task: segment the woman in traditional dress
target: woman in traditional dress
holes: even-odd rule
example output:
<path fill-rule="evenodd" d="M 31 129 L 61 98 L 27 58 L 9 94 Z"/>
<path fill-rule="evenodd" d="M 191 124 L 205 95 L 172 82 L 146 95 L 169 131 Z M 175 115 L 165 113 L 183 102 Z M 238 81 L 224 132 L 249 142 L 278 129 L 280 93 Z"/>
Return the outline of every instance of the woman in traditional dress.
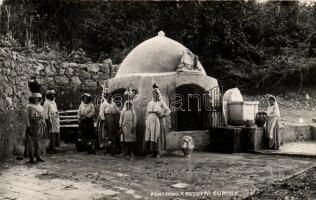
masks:
<path fill-rule="evenodd" d="M 55 153 L 56 151 L 56 147 L 58 147 L 60 142 L 60 131 L 59 116 L 57 106 L 55 102 L 55 91 L 53 90 L 48 90 L 46 93 L 46 99 L 43 105 L 43 107 L 45 111 L 45 115 L 47 128 L 49 135 L 49 140 L 50 138 L 48 150 L 51 153 Z"/>
<path fill-rule="evenodd" d="M 115 153 L 113 152 L 107 152 L 108 150 L 109 144 L 110 142 L 113 148 L 118 148 L 119 142 L 119 135 L 117 134 L 118 128 L 118 115 L 120 112 L 120 110 L 116 104 L 113 100 L 112 95 L 108 93 L 107 95 L 106 93 L 106 100 L 102 103 L 100 107 L 100 111 L 99 115 L 102 121 L 101 125 L 102 127 L 103 125 L 102 130 L 104 137 L 105 146 L 106 152 L 104 153 Z"/>
<path fill-rule="evenodd" d="M 29 98 L 29 102 L 30 102 L 26 107 L 26 124 L 27 128 L 26 131 L 27 145 L 26 149 L 28 149 L 28 155 L 30 159 L 31 164 L 35 163 L 34 158 L 35 157 L 36 158 L 36 162 L 45 162 L 40 156 L 40 140 L 45 136 L 46 130 L 45 117 L 45 113 L 43 108 L 40 104 L 42 97 L 43 96 L 39 93 L 32 93 L 32 94 Z"/>
<path fill-rule="evenodd" d="M 92 97 L 90 94 L 84 93 L 86 94 L 83 94 L 81 99 L 82 101 L 81 105 L 80 105 L 78 113 L 79 123 L 80 136 L 85 142 L 88 140 L 95 140 L 95 136 L 94 123 L 93 119 L 95 115 L 95 108 L 93 103 L 92 102 Z"/>
<path fill-rule="evenodd" d="M 136 129 L 137 119 L 136 112 L 133 107 L 133 103 L 131 101 L 127 101 L 126 103 L 125 101 L 124 107 L 121 113 L 120 118 L 119 125 L 122 130 L 122 139 L 121 141 L 123 145 L 123 153 L 120 155 L 123 156 L 129 154 L 133 157 L 134 155 L 133 151 L 134 149 L 134 144 L 137 140 L 136 135 Z"/>
<path fill-rule="evenodd" d="M 159 89 L 154 87 L 154 89 L 152 93 L 153 97 L 152 102 L 151 100 L 148 104 L 145 121 L 146 126 L 145 137 L 145 144 L 150 154 L 147 156 L 154 156 L 158 158 L 160 157 L 160 154 L 162 150 L 166 150 L 166 126 L 165 117 L 169 115 L 172 112 L 163 100 L 161 100 L 161 96 L 159 90 Z"/>
<path fill-rule="evenodd" d="M 279 149 L 280 145 L 279 128 L 279 123 L 280 113 L 279 109 L 278 104 L 275 97 L 274 96 L 270 96 L 268 100 L 269 101 L 269 105 L 267 111 L 267 117 L 265 127 L 266 132 L 270 149 Z"/>

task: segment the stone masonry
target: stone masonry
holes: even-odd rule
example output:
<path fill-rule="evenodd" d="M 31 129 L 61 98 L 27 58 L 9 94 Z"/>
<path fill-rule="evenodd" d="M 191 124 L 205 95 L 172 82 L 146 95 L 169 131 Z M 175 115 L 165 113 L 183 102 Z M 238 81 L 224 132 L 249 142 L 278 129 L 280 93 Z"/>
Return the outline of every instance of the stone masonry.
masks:
<path fill-rule="evenodd" d="M 41 60 L 24 57 L 18 53 L 7 48 L 0 48 L 0 160 L 12 152 L 15 144 L 20 140 L 24 133 L 24 127 L 22 123 L 24 119 L 23 112 L 25 107 L 28 102 L 28 98 L 30 94 L 28 87 L 28 79 L 34 75 L 39 79 L 42 84 L 42 93 L 44 94 L 47 88 L 51 87 L 57 90 L 57 104 L 60 109 L 67 109 L 72 108 L 76 109 L 80 102 L 80 95 L 84 92 L 88 92 L 94 95 L 101 93 L 104 80 L 114 77 L 119 65 L 113 65 L 110 59 L 105 60 L 101 63 L 95 63 L 81 64 L 66 62 L 59 60 Z M 1 144 L 7 143 L 6 146 Z"/>

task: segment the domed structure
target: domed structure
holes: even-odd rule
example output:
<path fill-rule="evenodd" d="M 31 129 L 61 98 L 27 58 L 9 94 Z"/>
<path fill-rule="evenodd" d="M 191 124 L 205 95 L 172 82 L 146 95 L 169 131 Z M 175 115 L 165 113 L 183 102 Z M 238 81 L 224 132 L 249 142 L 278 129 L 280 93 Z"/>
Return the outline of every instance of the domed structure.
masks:
<path fill-rule="evenodd" d="M 143 42 L 134 48 L 127 56 L 122 62 L 118 71 L 115 77 L 120 77 L 129 75 L 133 74 L 144 73 L 159 73 L 176 72 L 177 68 L 181 61 L 181 58 L 183 51 L 187 51 L 187 48 L 178 42 L 167 37 L 165 35 L 161 30 L 157 36 L 147 40 Z M 198 63 L 199 68 L 201 69 L 202 73 L 206 73 L 200 63 Z"/>
<path fill-rule="evenodd" d="M 123 61 L 115 77 L 105 81 L 104 90 L 112 93 L 114 100 L 119 106 L 123 106 L 124 94 L 127 88 L 138 90 L 137 94 L 133 99 L 134 105 L 137 115 L 137 126 L 136 130 L 138 145 L 142 146 L 143 137 L 145 132 L 145 123 L 147 104 L 152 99 L 153 84 L 157 83 L 162 96 L 166 103 L 172 110 L 172 114 L 166 118 L 169 129 L 167 135 L 167 145 L 177 144 L 178 136 L 182 134 L 182 131 L 196 131 L 196 134 L 200 134 L 199 130 L 208 130 L 209 113 L 205 110 L 205 105 L 215 101 L 210 95 L 209 91 L 218 88 L 218 84 L 217 79 L 207 76 L 202 66 L 198 60 L 198 57 L 181 44 L 165 36 L 161 30 L 157 36 L 147 40 L 140 44 L 131 51 Z M 177 111 L 179 103 L 185 107 Z M 213 96 L 219 95 L 212 92 Z M 182 102 L 179 102 L 179 97 Z"/>

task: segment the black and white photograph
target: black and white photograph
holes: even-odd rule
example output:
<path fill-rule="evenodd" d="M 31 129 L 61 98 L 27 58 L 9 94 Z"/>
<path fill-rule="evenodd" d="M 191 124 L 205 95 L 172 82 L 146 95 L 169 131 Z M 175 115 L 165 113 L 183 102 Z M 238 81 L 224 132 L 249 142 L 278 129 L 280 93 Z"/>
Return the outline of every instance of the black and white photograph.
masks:
<path fill-rule="evenodd" d="M 0 200 L 211 200 L 316 200 L 316 0 L 186 0 L 122 0 L 0 0 Z"/>

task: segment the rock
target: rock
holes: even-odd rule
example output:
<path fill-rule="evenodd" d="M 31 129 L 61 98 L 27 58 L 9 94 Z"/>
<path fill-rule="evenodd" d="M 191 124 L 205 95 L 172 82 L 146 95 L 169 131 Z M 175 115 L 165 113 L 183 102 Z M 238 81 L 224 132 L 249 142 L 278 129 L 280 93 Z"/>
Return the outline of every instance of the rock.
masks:
<path fill-rule="evenodd" d="M 12 107 L 13 106 L 12 99 L 11 97 L 5 97 L 6 100 L 9 106 Z"/>
<path fill-rule="evenodd" d="M 64 85 L 69 83 L 69 79 L 67 77 L 63 76 L 56 76 L 55 79 L 56 83 L 61 84 L 63 84 Z"/>
<path fill-rule="evenodd" d="M 107 59 L 102 62 L 106 65 L 112 65 L 112 60 L 111 59 Z"/>
<path fill-rule="evenodd" d="M 91 74 L 84 70 L 80 70 L 79 75 L 81 79 L 87 79 L 91 77 Z"/>
<path fill-rule="evenodd" d="M 61 68 L 59 70 L 59 75 L 64 75 L 65 73 L 65 69 Z"/>
<path fill-rule="evenodd" d="M 51 76 L 55 74 L 56 74 L 56 70 L 53 66 L 49 66 L 49 65 L 45 68 L 45 72 L 47 76 Z"/>
<path fill-rule="evenodd" d="M 104 72 L 105 73 L 109 74 L 111 65 L 110 67 L 107 65 L 101 65 L 100 67 L 100 71 Z"/>
<path fill-rule="evenodd" d="M 72 63 L 68 63 L 68 67 L 73 68 L 79 67 L 78 66 L 78 64 L 76 63 L 70 62 Z"/>
<path fill-rule="evenodd" d="M 10 76 L 14 78 L 18 75 L 17 74 L 15 71 L 11 71 Z"/>
<path fill-rule="evenodd" d="M 100 71 L 100 68 L 98 64 L 89 64 L 87 67 L 88 71 L 91 72 L 95 72 L 96 73 Z"/>
<path fill-rule="evenodd" d="M 54 81 L 54 78 L 46 77 L 44 77 L 43 82 L 43 84 L 48 85 L 53 85 Z"/>
<path fill-rule="evenodd" d="M 99 80 L 98 82 L 99 86 L 103 87 L 104 85 L 104 80 Z"/>
<path fill-rule="evenodd" d="M 98 84 L 94 81 L 90 79 L 89 79 L 85 81 L 86 86 L 89 87 L 96 87 L 97 85 Z"/>
<path fill-rule="evenodd" d="M 66 75 L 70 76 L 74 75 L 74 69 L 72 68 L 67 68 L 65 72 Z"/>
<path fill-rule="evenodd" d="M 96 81 L 101 78 L 100 77 L 99 75 L 92 75 L 93 80 L 97 80 Z"/>
<path fill-rule="evenodd" d="M 62 62 L 62 65 L 60 65 L 64 68 L 68 68 L 69 64 L 68 62 Z"/>
<path fill-rule="evenodd" d="M 78 78 L 80 77 L 75 76 L 73 77 L 71 77 L 71 84 L 74 86 L 79 86 L 81 83 L 80 79 Z"/>
<path fill-rule="evenodd" d="M 10 75 L 11 70 L 9 68 L 5 68 L 4 71 L 5 76 L 6 75 Z"/>
<path fill-rule="evenodd" d="M 77 69 L 74 70 L 74 75 L 77 76 L 79 76 L 79 70 Z"/>
<path fill-rule="evenodd" d="M 41 63 L 36 63 L 35 67 L 34 65 L 35 71 L 40 71 L 45 69 L 44 65 Z"/>
<path fill-rule="evenodd" d="M 22 93 L 19 89 L 16 93 L 16 94 L 17 97 L 21 97 L 22 95 Z"/>
<path fill-rule="evenodd" d="M 13 94 L 13 89 L 11 87 L 7 86 L 5 90 L 5 94 L 9 96 L 12 96 Z"/>
<path fill-rule="evenodd" d="M 10 60 L 5 60 L 4 63 L 4 67 L 7 68 L 11 68 L 11 64 Z"/>

